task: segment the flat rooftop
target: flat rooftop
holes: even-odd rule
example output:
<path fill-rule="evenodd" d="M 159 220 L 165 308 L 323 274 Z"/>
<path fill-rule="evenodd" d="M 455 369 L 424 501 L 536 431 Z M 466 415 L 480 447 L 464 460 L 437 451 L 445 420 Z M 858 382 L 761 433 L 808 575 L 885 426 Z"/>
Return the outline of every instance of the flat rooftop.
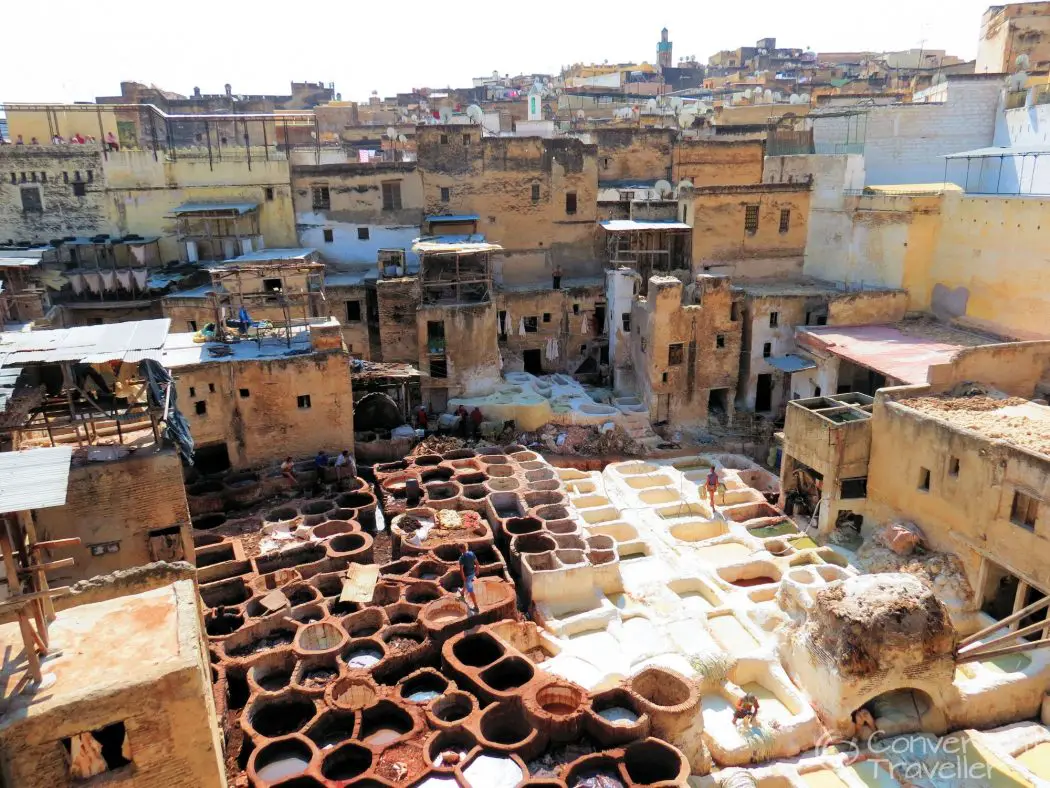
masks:
<path fill-rule="evenodd" d="M 950 327 L 932 320 L 918 320 L 889 324 L 854 326 L 832 326 L 800 328 L 796 330 L 796 344 L 800 349 L 826 352 L 905 383 L 920 384 L 927 382 L 928 369 L 932 366 L 950 362 L 958 352 L 966 348 L 996 343 L 996 339 Z"/>
<path fill-rule="evenodd" d="M 168 334 L 162 350 L 161 363 L 168 369 L 173 370 L 205 363 L 254 360 L 270 360 L 282 357 L 304 355 L 314 352 L 309 331 L 310 326 L 339 326 L 338 321 L 333 318 L 316 320 L 307 325 L 299 325 L 291 327 L 291 342 L 290 347 L 282 329 L 275 329 L 273 334 L 258 341 L 254 338 L 245 338 L 235 342 L 194 342 L 194 332 Z"/>
<path fill-rule="evenodd" d="M 160 677 L 191 666 L 199 659 L 196 648 L 200 632 L 192 582 L 187 580 L 150 591 L 60 611 L 49 629 L 53 653 L 42 664 L 43 673 L 55 676 L 51 686 L 44 690 L 26 693 L 20 692 L 26 680 L 26 659 L 17 621 L 0 626 L 0 650 L 6 655 L 0 667 L 0 731 L 26 720 L 51 713 L 75 703 L 105 696 L 126 687 L 155 682 Z"/>
<path fill-rule="evenodd" d="M 863 293 L 877 293 L 904 292 L 896 288 L 882 287 L 863 288 L 863 290 L 851 290 L 826 281 L 806 279 L 786 279 L 747 280 L 737 280 L 733 282 L 733 288 L 753 296 L 848 296 Z"/>
<path fill-rule="evenodd" d="M 895 400 L 898 404 L 960 429 L 975 433 L 990 440 L 1002 441 L 1012 446 L 1034 452 L 1050 459 L 1050 407 L 997 392 L 968 396 L 938 395 Z"/>

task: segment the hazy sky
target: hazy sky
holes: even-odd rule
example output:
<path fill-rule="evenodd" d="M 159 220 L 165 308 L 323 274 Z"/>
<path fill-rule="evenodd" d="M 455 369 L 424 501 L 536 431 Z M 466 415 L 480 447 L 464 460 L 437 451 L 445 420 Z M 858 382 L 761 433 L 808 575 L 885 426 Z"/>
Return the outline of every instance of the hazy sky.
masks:
<path fill-rule="evenodd" d="M 660 28 L 668 26 L 676 60 L 688 54 L 704 60 L 715 51 L 752 44 L 761 37 L 776 36 L 778 45 L 828 51 L 905 49 L 924 45 L 969 59 L 976 55 L 980 20 L 989 0 L 880 0 L 876 2 L 731 0 L 649 3 L 632 0 L 552 0 L 465 2 L 398 0 L 391 2 L 233 2 L 229 0 L 184 0 L 119 4 L 61 0 L 5 0 L 3 13 L 8 45 L 0 72 L 0 101 L 71 101 L 118 93 L 121 79 L 150 83 L 187 95 L 197 85 L 206 93 L 220 93 L 228 81 L 236 93 L 284 93 L 292 79 L 333 82 L 344 99 L 363 100 L 374 89 L 384 96 L 415 87 L 469 87 L 471 77 L 491 73 L 554 72 L 569 62 L 653 61 Z"/>

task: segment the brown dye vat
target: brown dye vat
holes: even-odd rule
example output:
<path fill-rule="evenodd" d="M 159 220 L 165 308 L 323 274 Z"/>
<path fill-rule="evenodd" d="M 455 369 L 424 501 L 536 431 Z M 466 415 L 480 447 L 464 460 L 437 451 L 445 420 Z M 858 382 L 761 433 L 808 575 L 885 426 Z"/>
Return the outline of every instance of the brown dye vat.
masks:
<path fill-rule="evenodd" d="M 375 505 L 376 501 L 374 496 L 366 492 L 350 492 L 337 495 L 335 502 L 335 506 L 342 508 L 355 509 L 360 509 Z"/>
<path fill-rule="evenodd" d="M 369 539 L 364 534 L 358 533 L 344 533 L 334 537 L 327 543 L 331 554 L 338 555 L 344 555 L 354 553 L 366 549 L 369 545 Z"/>
<path fill-rule="evenodd" d="M 253 702 L 245 714 L 253 730 L 261 736 L 275 738 L 293 733 L 299 730 L 315 716 L 316 709 L 313 702 L 305 698 L 293 696 L 275 700 L 261 699 L 257 702 Z"/>
<path fill-rule="evenodd" d="M 234 645 L 228 640 L 225 645 L 226 656 L 233 658 L 239 658 L 252 655 L 259 652 L 286 645 L 291 645 L 296 631 L 288 629 L 280 628 L 258 636 L 240 645 Z"/>
<path fill-rule="evenodd" d="M 520 486 L 520 482 L 516 478 L 511 477 L 507 478 L 490 478 L 486 483 L 489 489 L 495 492 L 509 492 L 517 490 Z"/>
<path fill-rule="evenodd" d="M 464 666 L 478 668 L 492 664 L 505 655 L 505 649 L 497 640 L 487 633 L 473 633 L 465 636 L 456 642 L 452 648 L 452 655 Z"/>
<path fill-rule="evenodd" d="M 585 721 L 587 732 L 603 746 L 614 746 L 646 737 L 650 729 L 650 718 L 642 709 L 635 695 L 624 688 L 618 687 L 597 693 L 591 697 L 590 708 Z M 615 710 L 626 710 L 635 716 L 635 720 L 623 719 L 615 722 L 602 716 L 601 712 Z"/>
<path fill-rule="evenodd" d="M 479 472 L 467 472 L 465 473 L 457 473 L 454 478 L 458 482 L 462 485 L 471 485 L 480 484 L 486 481 L 487 478 L 487 474 Z"/>
<path fill-rule="evenodd" d="M 482 484 L 470 484 L 463 487 L 463 494 L 466 499 L 474 501 L 483 500 L 489 493 L 488 489 Z"/>
<path fill-rule="evenodd" d="M 552 536 L 546 533 L 540 532 L 535 533 L 529 533 L 514 537 L 511 543 L 512 555 L 515 551 L 522 554 L 531 554 L 549 552 L 557 549 L 557 544 Z"/>
<path fill-rule="evenodd" d="M 298 511 L 292 507 L 279 507 L 266 513 L 263 518 L 265 522 L 269 523 L 286 522 L 295 519 L 298 515 Z"/>
<path fill-rule="evenodd" d="M 401 707 L 387 700 L 381 700 L 376 704 L 364 710 L 361 715 L 361 724 L 359 737 L 364 744 L 377 748 L 393 743 L 414 729 L 414 722 L 412 716 Z"/>
<path fill-rule="evenodd" d="M 570 514 L 567 508 L 562 505 L 550 505 L 538 507 L 534 512 L 535 516 L 548 521 L 553 521 L 564 520 L 570 518 Z"/>
<path fill-rule="evenodd" d="M 489 476 L 489 480 L 500 478 L 505 478 L 512 477 L 516 470 L 513 466 L 509 465 L 492 464 L 487 466 L 486 471 Z"/>
<path fill-rule="evenodd" d="M 409 576 L 416 577 L 425 580 L 438 580 L 448 571 L 448 567 L 444 564 L 436 561 L 424 560 L 417 563 L 415 567 L 409 571 Z"/>
<path fill-rule="evenodd" d="M 438 731 L 429 738 L 425 747 L 425 751 L 427 762 L 433 765 L 441 754 L 446 752 L 463 753 L 469 753 L 477 744 L 476 737 L 466 729 Z M 433 766 L 434 770 L 450 771 L 463 763 L 456 762 L 447 765 Z"/>
<path fill-rule="evenodd" d="M 425 498 L 430 501 L 444 501 L 454 498 L 460 494 L 461 487 L 452 481 L 447 483 L 433 483 L 425 486 Z"/>
<path fill-rule="evenodd" d="M 209 546 L 222 543 L 225 538 L 216 534 L 202 533 L 192 535 L 194 548 Z"/>
<path fill-rule="evenodd" d="M 249 599 L 251 593 L 245 583 L 243 578 L 238 577 L 212 584 L 206 588 L 201 588 L 200 594 L 205 607 L 214 608 L 220 606 L 231 606 L 239 604 Z"/>
<path fill-rule="evenodd" d="M 398 693 L 401 698 L 410 702 L 422 704 L 430 703 L 441 696 L 449 688 L 449 682 L 443 675 L 431 668 L 424 668 L 406 677 L 398 684 Z"/>
<path fill-rule="evenodd" d="M 508 656 L 481 672 L 479 678 L 490 688 L 499 693 L 505 693 L 520 688 L 529 682 L 535 675 L 535 670 L 530 662 L 520 657 L 514 656 Z"/>
<path fill-rule="evenodd" d="M 460 723 L 474 713 L 478 707 L 477 701 L 473 696 L 463 692 L 453 690 L 432 701 L 428 708 L 428 717 L 439 727 Z"/>
<path fill-rule="evenodd" d="M 198 551 L 195 556 L 197 568 L 201 568 L 236 559 L 236 557 L 233 545 L 228 543 L 224 544 L 220 542 L 221 546 L 205 551 Z"/>
<path fill-rule="evenodd" d="M 533 482 L 529 482 L 529 487 L 534 490 L 539 491 L 555 491 L 561 489 L 561 483 L 556 479 L 553 480 Z"/>
<path fill-rule="evenodd" d="M 434 603 L 425 608 L 422 614 L 422 619 L 426 624 L 439 629 L 458 621 L 464 620 L 468 614 L 466 605 L 454 599 L 446 599 Z"/>
<path fill-rule="evenodd" d="M 653 734 L 662 738 L 670 738 L 687 725 L 700 704 L 699 694 L 694 686 L 686 679 L 673 671 L 662 668 L 650 667 L 638 673 L 627 682 L 627 687 L 640 698 L 640 707 L 650 716 Z"/>
<path fill-rule="evenodd" d="M 623 759 L 625 770 L 632 784 L 643 786 L 661 783 L 679 785 L 689 774 L 688 767 L 683 758 L 682 754 L 670 745 L 654 738 L 629 744 L 625 749 Z"/>
<path fill-rule="evenodd" d="M 360 527 L 355 523 L 345 520 L 329 518 L 329 520 L 314 527 L 312 533 L 315 538 L 324 539 L 343 533 L 351 533 L 357 531 Z M 338 510 L 341 511 L 350 511 L 348 510 Z"/>
<path fill-rule="evenodd" d="M 492 465 L 506 464 L 508 459 L 507 456 L 501 453 L 495 453 L 491 454 L 479 454 L 478 460 L 482 464 L 487 466 Z"/>
<path fill-rule="evenodd" d="M 582 783 L 623 788 L 624 784 L 619 768 L 618 760 L 611 755 L 598 753 L 580 758 L 568 766 L 564 774 L 565 784 L 571 788 Z"/>
<path fill-rule="evenodd" d="M 504 526 L 504 531 L 506 535 L 512 537 L 517 535 L 534 533 L 540 531 L 543 527 L 543 523 L 535 517 L 518 517 L 508 519 Z"/>
<path fill-rule="evenodd" d="M 227 519 L 225 515 L 220 513 L 205 514 L 192 518 L 192 526 L 194 530 L 202 530 L 204 531 L 216 528 L 226 522 Z"/>
<path fill-rule="evenodd" d="M 774 578 L 766 576 L 759 576 L 752 578 L 741 578 L 733 581 L 729 581 L 732 585 L 740 587 L 749 587 L 768 584 L 777 582 Z"/>
<path fill-rule="evenodd" d="M 461 448 L 448 451 L 442 455 L 445 460 L 458 460 L 472 458 L 476 456 L 477 452 L 472 449 L 466 448 Z"/>
<path fill-rule="evenodd" d="M 321 775 L 329 780 L 348 780 L 363 774 L 372 767 L 373 753 L 367 748 L 353 742 L 346 742 L 327 753 L 321 765 Z"/>
<path fill-rule="evenodd" d="M 296 646 L 301 652 L 322 652 L 337 649 L 345 642 L 346 636 L 340 627 L 328 622 L 320 622 L 305 626 L 298 632 Z"/>
<path fill-rule="evenodd" d="M 380 608 L 367 608 L 358 612 L 345 617 L 341 622 L 345 630 L 353 637 L 365 637 L 375 634 L 388 623 L 384 611 Z"/>
<path fill-rule="evenodd" d="M 420 605 L 405 603 L 395 603 L 385 608 L 390 625 L 411 624 L 417 621 L 421 607 Z"/>
<path fill-rule="evenodd" d="M 526 480 L 531 483 L 537 482 L 550 481 L 555 479 L 555 472 L 551 469 L 530 471 L 526 473 Z"/>
<path fill-rule="evenodd" d="M 254 776 L 253 783 L 257 785 L 266 785 L 279 782 L 283 786 L 288 784 L 284 780 L 304 773 L 308 767 L 314 753 L 308 744 L 298 739 L 293 738 L 268 744 L 254 752 L 249 764 L 248 773 Z"/>
<path fill-rule="evenodd" d="M 424 467 L 436 466 L 443 460 L 439 455 L 433 454 L 428 454 L 426 455 L 420 455 L 414 458 L 413 459 L 413 464 L 417 466 Z"/>
<path fill-rule="evenodd" d="M 446 481 L 452 479 L 454 472 L 451 468 L 438 467 L 427 469 L 420 472 L 420 481 L 425 484 L 431 482 Z"/>
<path fill-rule="evenodd" d="M 526 720 L 520 710 L 508 704 L 496 703 L 486 708 L 482 713 L 479 722 L 480 733 L 487 742 L 509 748 L 519 745 L 528 739 L 533 729 Z"/>
<path fill-rule="evenodd" d="M 338 679 L 326 689 L 325 698 L 328 705 L 343 709 L 357 711 L 372 705 L 376 700 L 378 693 L 375 683 L 369 677 L 357 675 L 359 676 L 346 676 Z"/>
<path fill-rule="evenodd" d="M 206 617 L 206 631 L 209 636 L 214 637 L 221 637 L 229 635 L 238 630 L 244 623 L 244 617 L 234 613 L 227 612 L 220 616 L 209 613 Z"/>
<path fill-rule="evenodd" d="M 320 716 L 305 730 L 305 735 L 315 743 L 322 751 L 352 738 L 357 722 L 357 715 L 352 711 L 336 709 L 328 709 L 321 712 Z"/>

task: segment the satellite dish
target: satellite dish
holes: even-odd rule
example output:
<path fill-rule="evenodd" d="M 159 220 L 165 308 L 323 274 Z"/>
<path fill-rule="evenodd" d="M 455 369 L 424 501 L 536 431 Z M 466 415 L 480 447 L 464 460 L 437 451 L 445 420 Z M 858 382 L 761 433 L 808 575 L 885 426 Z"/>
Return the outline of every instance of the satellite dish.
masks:
<path fill-rule="evenodd" d="M 1027 71 L 1030 63 L 1029 55 L 1022 53 L 1015 58 L 1015 64 L 1018 71 Z"/>
<path fill-rule="evenodd" d="M 597 200 L 600 201 L 619 201 L 619 191 L 616 189 L 604 189 L 598 191 Z"/>
<path fill-rule="evenodd" d="M 391 126 L 386 129 L 386 137 L 390 139 L 394 139 L 397 133 L 395 128 Z"/>
<path fill-rule="evenodd" d="M 687 179 L 679 182 L 675 188 L 674 191 L 675 196 L 678 197 L 683 189 L 687 188 L 689 189 L 693 188 L 693 182 Z"/>
<path fill-rule="evenodd" d="M 668 101 L 670 107 L 676 110 L 680 109 L 683 105 L 683 101 L 681 97 L 673 96 Z"/>
<path fill-rule="evenodd" d="M 477 104 L 470 104 L 466 110 L 466 114 L 471 123 L 478 125 L 482 125 L 484 114 L 482 109 Z"/>
<path fill-rule="evenodd" d="M 810 95 L 806 93 L 802 93 L 799 97 L 803 100 L 799 103 L 809 104 L 810 102 Z"/>
<path fill-rule="evenodd" d="M 659 180 L 655 182 L 654 187 L 653 187 L 659 198 L 664 198 L 670 196 L 673 192 L 673 188 L 671 183 L 665 180 Z"/>
<path fill-rule="evenodd" d="M 399 134 L 397 137 L 397 141 L 400 143 L 407 143 L 408 139 L 404 134 Z"/>
<path fill-rule="evenodd" d="M 796 94 L 792 94 L 789 98 L 788 103 L 792 105 L 797 105 L 802 103 L 802 99 L 800 95 Z"/>
<path fill-rule="evenodd" d="M 773 94 L 773 102 L 779 102 L 783 101 L 783 94 L 776 90 Z"/>
<path fill-rule="evenodd" d="M 651 113 L 657 109 L 658 103 L 656 99 L 650 98 L 646 103 L 647 110 Z"/>
<path fill-rule="evenodd" d="M 445 124 L 449 123 L 452 117 L 453 113 L 450 107 L 444 106 L 440 108 L 439 113 L 441 123 Z"/>
<path fill-rule="evenodd" d="M 581 120 L 585 120 L 586 118 L 586 114 L 584 110 L 581 109 L 577 110 L 576 115 L 577 119 Z"/>
<path fill-rule="evenodd" d="M 762 95 L 765 103 L 773 103 L 773 93 L 771 89 L 766 89 Z"/>
<path fill-rule="evenodd" d="M 679 126 L 682 128 L 691 128 L 696 118 L 696 112 L 695 108 L 686 108 L 679 114 L 678 118 Z"/>

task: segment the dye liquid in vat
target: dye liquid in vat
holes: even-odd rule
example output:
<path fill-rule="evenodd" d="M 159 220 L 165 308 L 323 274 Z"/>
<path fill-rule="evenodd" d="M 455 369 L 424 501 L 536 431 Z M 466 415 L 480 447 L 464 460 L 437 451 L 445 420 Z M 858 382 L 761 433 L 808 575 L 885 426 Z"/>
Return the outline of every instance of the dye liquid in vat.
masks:
<path fill-rule="evenodd" d="M 289 777 L 295 776 L 303 773 L 309 765 L 308 761 L 297 756 L 290 755 L 274 761 L 257 770 L 257 775 L 261 781 L 274 782 Z"/>

